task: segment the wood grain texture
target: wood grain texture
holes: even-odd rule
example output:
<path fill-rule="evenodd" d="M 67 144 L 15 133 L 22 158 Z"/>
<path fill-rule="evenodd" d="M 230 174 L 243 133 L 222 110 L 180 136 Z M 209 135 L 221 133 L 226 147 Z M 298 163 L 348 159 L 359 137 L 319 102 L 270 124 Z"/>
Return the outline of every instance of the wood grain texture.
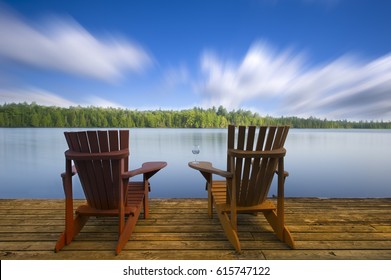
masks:
<path fill-rule="evenodd" d="M 237 254 L 232 246 L 226 238 L 216 214 L 211 220 L 208 215 L 207 199 L 150 199 L 150 218 L 138 220 L 135 230 L 121 253 L 116 256 L 114 250 L 118 236 L 117 218 L 91 218 L 73 242 L 58 253 L 54 253 L 53 248 L 59 234 L 64 229 L 64 200 L 9 200 L 0 200 L 0 260 L 23 259 L 38 259 L 42 260 L 61 259 L 177 259 L 185 260 L 194 259 L 353 259 L 391 259 L 391 198 L 375 199 L 329 199 L 307 198 L 286 198 L 285 205 L 286 211 L 285 220 L 297 244 L 294 251 L 276 238 L 264 217 L 244 214 L 239 218 L 238 231 L 242 246 L 242 254 Z M 85 202 L 81 200 L 75 200 L 75 208 Z"/>

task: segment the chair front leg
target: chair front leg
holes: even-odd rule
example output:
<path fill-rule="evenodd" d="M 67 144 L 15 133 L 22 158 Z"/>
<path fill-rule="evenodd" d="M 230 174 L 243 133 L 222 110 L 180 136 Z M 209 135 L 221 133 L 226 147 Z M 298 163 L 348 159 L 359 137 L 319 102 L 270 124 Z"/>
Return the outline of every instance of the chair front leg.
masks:
<path fill-rule="evenodd" d="M 65 244 L 68 245 L 72 240 L 74 236 L 73 205 L 73 200 L 72 177 L 72 169 L 71 162 L 70 160 L 66 160 L 66 171 L 64 175 L 63 177 L 62 175 L 63 186 L 65 197 Z"/>
<path fill-rule="evenodd" d="M 127 193 L 125 195 L 124 191 L 126 189 L 128 189 L 124 187 L 127 186 L 128 182 L 128 180 L 126 179 L 122 179 L 120 184 L 119 193 L 119 199 L 118 203 L 119 211 L 118 216 L 119 214 L 119 233 L 118 231 L 119 236 L 120 236 L 124 229 L 125 221 L 125 201 L 126 203 L 125 196 Z"/>
<path fill-rule="evenodd" d="M 212 174 L 207 172 L 204 172 L 200 171 L 200 172 L 206 180 L 206 186 L 208 194 L 208 214 L 210 218 L 213 218 L 213 198 L 212 191 L 213 185 Z"/>
<path fill-rule="evenodd" d="M 228 185 L 231 185 L 230 204 L 230 219 L 233 230 L 237 232 L 237 206 L 236 185 L 236 181 L 234 177 L 229 183 L 228 181 Z M 227 189 L 227 199 L 229 196 L 229 194 Z"/>
<path fill-rule="evenodd" d="M 146 176 L 144 174 L 144 194 L 143 203 L 144 215 L 144 219 L 150 218 L 149 217 L 149 182 Z"/>
<path fill-rule="evenodd" d="M 278 175 L 278 181 L 277 202 L 277 228 L 278 230 L 277 235 L 282 238 L 283 238 L 284 224 L 285 223 L 284 218 L 284 184 L 285 180 L 284 171 L 284 159 L 282 156 L 280 159 L 279 157 L 278 170 L 279 168 Z"/>

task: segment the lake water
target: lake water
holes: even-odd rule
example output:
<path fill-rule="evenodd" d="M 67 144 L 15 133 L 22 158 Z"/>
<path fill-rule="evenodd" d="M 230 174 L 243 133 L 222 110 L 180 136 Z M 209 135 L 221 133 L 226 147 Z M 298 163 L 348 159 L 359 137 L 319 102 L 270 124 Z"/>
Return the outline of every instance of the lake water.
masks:
<path fill-rule="evenodd" d="M 286 182 L 286 196 L 297 197 L 391 197 L 390 175 L 391 171 L 391 130 L 330 130 L 290 129 L 286 144 L 287 154 L 285 158 L 285 168 L 290 174 Z M 168 166 L 151 178 L 151 197 L 162 198 L 207 197 L 204 179 L 200 173 L 188 167 L 187 163 L 195 159 L 191 151 L 193 143 L 199 143 L 202 152 L 196 158 L 200 160 L 211 161 L 217 168 L 226 168 L 226 129 L 130 129 L 130 147 L 131 151 L 130 168 L 136 168 L 146 161 L 167 161 Z M 64 152 L 67 148 L 63 132 L 70 129 L 42 128 L 0 128 L 0 198 L 64 198 L 60 174 L 65 168 Z M 74 195 L 80 199 L 83 195 L 78 180 L 74 180 Z M 271 190 L 271 195 L 276 193 L 275 183 Z"/>

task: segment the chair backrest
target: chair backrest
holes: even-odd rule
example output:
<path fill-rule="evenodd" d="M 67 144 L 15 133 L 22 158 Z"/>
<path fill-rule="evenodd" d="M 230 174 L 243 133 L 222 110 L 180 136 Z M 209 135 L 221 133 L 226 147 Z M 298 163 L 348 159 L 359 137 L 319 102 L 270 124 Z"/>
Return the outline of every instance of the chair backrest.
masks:
<path fill-rule="evenodd" d="M 278 158 L 262 157 L 251 157 L 241 158 L 237 157 L 233 158 L 227 152 L 227 170 L 234 173 L 234 179 L 232 182 L 236 184 L 236 204 L 239 206 L 254 206 L 263 202 L 267 197 L 273 178 L 273 176 L 278 164 Z M 227 146 L 228 150 L 235 149 L 242 151 L 271 151 L 276 149 L 283 148 L 289 130 L 289 126 L 265 126 L 257 127 L 253 126 L 247 127 L 243 126 L 239 126 L 237 132 L 235 126 L 231 125 L 228 128 L 228 142 Z M 228 186 L 228 193 L 230 193 L 231 186 Z M 229 195 L 227 195 L 227 202 L 230 201 Z"/>
<path fill-rule="evenodd" d="M 121 182 L 121 172 L 128 170 L 129 140 L 129 130 L 111 130 L 109 131 L 91 131 L 65 132 L 65 137 L 69 147 L 69 151 L 75 152 L 76 156 L 66 158 L 73 160 L 79 176 L 81 184 L 89 206 L 98 209 L 106 210 L 111 209 L 118 209 L 119 201 L 119 190 Z M 120 159 L 118 156 L 112 157 L 109 155 L 119 151 L 124 151 Z M 105 157 L 99 158 L 103 153 Z M 121 166 L 121 160 L 123 161 Z"/>

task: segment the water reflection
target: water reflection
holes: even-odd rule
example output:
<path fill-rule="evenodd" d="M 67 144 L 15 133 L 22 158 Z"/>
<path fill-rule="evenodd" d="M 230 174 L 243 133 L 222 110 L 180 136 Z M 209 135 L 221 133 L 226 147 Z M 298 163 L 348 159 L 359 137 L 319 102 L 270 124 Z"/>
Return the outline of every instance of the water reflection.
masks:
<path fill-rule="evenodd" d="M 287 147 L 286 168 L 290 173 L 286 185 L 286 196 L 323 197 L 391 197 L 388 179 L 391 163 L 391 150 L 388 146 L 391 141 L 391 131 L 385 130 L 301 130 L 291 129 L 285 146 Z M 168 162 L 168 166 L 151 179 L 152 190 L 151 197 L 206 197 L 204 178 L 196 171 L 187 166 L 188 162 L 194 160 L 191 150 L 194 143 L 199 143 L 201 151 L 197 159 L 213 162 L 215 166 L 224 169 L 226 165 L 226 129 L 130 129 L 130 145 L 131 151 L 130 168 L 138 168 L 144 161 L 164 160 Z M 63 193 L 60 173 L 64 171 L 64 152 L 67 148 L 63 133 L 64 129 L 8 129 L 0 128 L 0 158 L 1 198 L 63 198 Z M 74 180 L 76 197 L 83 197 L 78 180 Z M 275 185 L 271 191 L 275 193 Z"/>
<path fill-rule="evenodd" d="M 386 174 L 390 171 L 389 167 L 391 163 L 391 151 L 388 147 L 391 139 L 390 131 L 384 130 L 292 130 L 286 145 L 288 151 L 286 159 L 286 167 L 292 174 L 287 185 L 287 194 L 297 196 L 347 197 L 391 197 L 391 192 Z"/>

